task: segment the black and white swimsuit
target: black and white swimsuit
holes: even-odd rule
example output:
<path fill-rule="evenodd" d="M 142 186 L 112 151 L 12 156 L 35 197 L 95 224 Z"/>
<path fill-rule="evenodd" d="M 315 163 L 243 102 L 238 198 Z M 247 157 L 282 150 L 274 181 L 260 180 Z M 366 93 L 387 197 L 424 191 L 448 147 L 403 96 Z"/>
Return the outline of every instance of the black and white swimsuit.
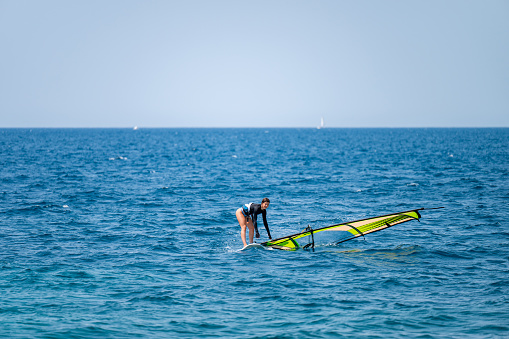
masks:
<path fill-rule="evenodd" d="M 256 233 L 260 233 L 258 232 L 257 221 L 257 216 L 258 214 L 262 214 L 263 220 L 264 225 L 268 235 L 269 239 L 271 239 L 270 231 L 268 225 L 266 217 L 266 210 L 261 209 L 261 204 L 250 203 L 248 204 L 243 205 L 241 209 L 243 214 L 246 218 L 251 218 L 253 221 L 253 223 Z"/>

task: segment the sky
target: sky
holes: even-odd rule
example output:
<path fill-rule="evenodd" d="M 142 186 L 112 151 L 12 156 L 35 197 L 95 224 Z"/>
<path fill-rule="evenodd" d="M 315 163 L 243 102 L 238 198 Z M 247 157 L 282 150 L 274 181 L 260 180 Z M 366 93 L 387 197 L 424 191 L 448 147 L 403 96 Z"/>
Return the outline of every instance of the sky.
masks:
<path fill-rule="evenodd" d="M 380 0 L 306 0 L 236 1 L 210 0 L 155 1 L 109 0 L 64 1 L 52 0 L 0 0 L 0 127 L 317 127 L 322 116 L 326 127 L 509 127 L 509 0 L 432 0 L 428 1 Z"/>

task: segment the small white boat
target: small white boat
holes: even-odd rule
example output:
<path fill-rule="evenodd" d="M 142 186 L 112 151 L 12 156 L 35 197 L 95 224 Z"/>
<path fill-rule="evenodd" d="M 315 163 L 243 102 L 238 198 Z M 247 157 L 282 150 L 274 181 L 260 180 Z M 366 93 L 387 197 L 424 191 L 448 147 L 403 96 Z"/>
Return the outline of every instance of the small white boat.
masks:
<path fill-rule="evenodd" d="M 321 129 L 324 128 L 324 120 L 322 116 L 321 121 L 320 127 L 319 125 L 317 128 L 317 129 Z"/>

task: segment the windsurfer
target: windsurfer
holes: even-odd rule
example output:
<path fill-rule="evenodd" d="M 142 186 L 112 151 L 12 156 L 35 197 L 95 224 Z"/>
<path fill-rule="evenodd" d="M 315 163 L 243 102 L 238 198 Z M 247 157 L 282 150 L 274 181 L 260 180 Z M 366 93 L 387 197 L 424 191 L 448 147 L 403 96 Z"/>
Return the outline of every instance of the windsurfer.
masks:
<path fill-rule="evenodd" d="M 247 246 L 246 237 L 246 230 L 249 229 L 249 243 L 253 243 L 254 233 L 256 233 L 256 238 L 260 238 L 257 225 L 257 215 L 262 214 L 263 220 L 264 225 L 268 235 L 269 239 L 272 239 L 271 236 L 266 217 L 266 211 L 271 201 L 267 198 L 263 198 L 262 203 L 260 204 L 251 203 L 243 205 L 241 208 L 237 209 L 236 214 L 237 219 L 241 228 L 241 238 L 244 246 Z"/>

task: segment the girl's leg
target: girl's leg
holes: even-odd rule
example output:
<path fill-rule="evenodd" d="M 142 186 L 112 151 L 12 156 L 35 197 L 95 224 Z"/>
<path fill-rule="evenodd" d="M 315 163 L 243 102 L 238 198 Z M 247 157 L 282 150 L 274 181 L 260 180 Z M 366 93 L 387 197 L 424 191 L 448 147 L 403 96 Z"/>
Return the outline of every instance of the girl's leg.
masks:
<path fill-rule="evenodd" d="M 241 237 L 244 247 L 247 246 L 246 237 L 246 219 L 242 213 L 240 207 L 236 212 L 236 216 L 238 221 L 241 228 Z M 252 238 L 252 235 L 250 231 L 250 238 Z"/>
<path fill-rule="evenodd" d="M 247 226 L 249 229 L 249 242 L 252 243 L 253 243 L 254 237 L 254 227 L 253 223 L 251 219 L 249 219 L 248 223 L 247 221 Z"/>

